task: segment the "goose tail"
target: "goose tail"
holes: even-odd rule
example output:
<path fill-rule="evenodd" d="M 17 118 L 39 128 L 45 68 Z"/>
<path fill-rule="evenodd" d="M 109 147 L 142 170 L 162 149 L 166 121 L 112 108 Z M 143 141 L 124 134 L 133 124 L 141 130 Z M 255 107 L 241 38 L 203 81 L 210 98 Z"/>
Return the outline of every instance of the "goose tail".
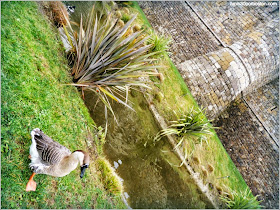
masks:
<path fill-rule="evenodd" d="M 36 128 L 31 131 L 32 143 L 29 150 L 30 155 L 31 159 L 30 167 L 31 165 L 32 167 L 32 165 L 40 163 L 39 156 L 36 146 L 35 136 L 40 136 L 40 133 L 38 132 L 42 131 L 38 128 Z"/>

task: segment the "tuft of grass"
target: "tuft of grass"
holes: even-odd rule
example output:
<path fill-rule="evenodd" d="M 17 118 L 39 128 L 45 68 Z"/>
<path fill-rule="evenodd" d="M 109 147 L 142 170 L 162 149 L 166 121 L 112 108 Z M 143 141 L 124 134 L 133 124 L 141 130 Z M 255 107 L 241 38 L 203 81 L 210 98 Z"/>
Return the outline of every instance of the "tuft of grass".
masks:
<path fill-rule="evenodd" d="M 149 52 L 157 52 L 156 57 L 163 57 L 164 53 L 166 53 L 167 52 L 169 48 L 169 44 L 171 43 L 171 39 L 166 37 L 162 34 L 158 34 L 158 33 L 154 31 L 150 31 L 150 37 L 147 41 L 147 44 L 152 45 L 152 46 Z"/>
<path fill-rule="evenodd" d="M 199 158 L 194 156 L 193 158 L 192 158 L 195 164 L 200 164 L 200 159 Z"/>
<path fill-rule="evenodd" d="M 154 139 L 155 141 L 159 141 L 163 137 L 169 135 L 175 135 L 178 142 L 174 149 L 181 147 L 185 157 L 187 160 L 190 150 L 188 146 L 188 141 L 192 142 L 191 143 L 191 155 L 195 147 L 195 139 L 199 139 L 201 144 L 203 139 L 207 141 L 207 135 L 212 135 L 213 130 L 214 128 L 205 117 L 202 110 L 198 109 L 198 111 L 193 109 L 186 114 L 182 113 L 179 117 L 175 111 L 174 112 L 177 118 L 175 121 L 171 121 L 171 125 L 169 127 L 158 132 Z M 198 157 L 196 162 L 194 157 L 193 161 L 196 163 L 200 163 L 200 159 L 199 161 Z"/>
<path fill-rule="evenodd" d="M 123 22 L 126 23 L 131 19 L 131 16 L 128 14 L 124 13 L 125 14 L 122 14 L 121 20 L 125 21 Z"/>
<path fill-rule="evenodd" d="M 260 205 L 261 201 L 258 201 L 257 198 L 259 196 L 252 196 L 252 195 L 249 188 L 248 188 L 244 191 L 239 192 L 233 191 L 230 192 L 231 196 L 227 196 L 223 195 L 220 197 L 223 202 L 224 202 L 228 209 L 260 209 L 263 207 Z"/>
<path fill-rule="evenodd" d="M 67 10 L 65 6 L 62 2 L 58 1 L 51 1 L 49 2 L 42 2 L 42 5 L 45 11 L 45 12 L 49 18 L 54 24 L 57 28 L 62 27 L 67 24 L 67 20 L 65 19 L 69 19 L 69 14 L 68 16 Z"/>
<path fill-rule="evenodd" d="M 118 8 L 117 4 L 113 1 L 96 1 L 94 4 L 97 12 L 102 15 L 104 14 L 106 15 L 108 14 L 113 10 Z"/>
<path fill-rule="evenodd" d="M 171 125 L 166 129 L 163 130 L 157 135 L 156 140 L 157 140 L 164 136 L 171 135 L 173 134 L 178 136 L 179 137 L 183 137 L 194 136 L 200 138 L 205 138 L 206 133 L 207 134 L 212 134 L 212 131 L 214 128 L 204 116 L 203 112 L 200 109 L 197 111 L 192 108 L 187 114 L 181 114 L 180 116 L 174 111 L 175 114 L 177 118 L 177 120 L 171 121 Z M 180 142 L 176 145 L 179 146 L 185 139 L 186 138 L 181 138 Z"/>
<path fill-rule="evenodd" d="M 214 170 L 214 167 L 210 164 L 207 165 L 207 169 L 211 174 Z"/>
<path fill-rule="evenodd" d="M 11 1 L 9 2 L 1 2 L 1 108 L 1 207 L 8 209 L 41 209 L 51 208 L 55 209 L 84 208 L 125 208 L 120 196 L 110 193 L 105 190 L 101 179 L 97 173 L 97 167 L 94 160 L 94 147 L 101 147 L 99 140 L 96 136 L 96 128 L 76 88 L 71 86 L 64 85 L 72 81 L 63 51 L 63 47 L 56 29 L 51 27 L 47 20 L 38 11 L 36 2 L 21 2 Z M 57 178 L 45 175 L 36 175 L 34 179 L 37 183 L 37 188 L 35 192 L 26 192 L 25 187 L 32 172 L 29 167 L 30 160 L 28 158 L 31 141 L 30 131 L 38 126 L 48 135 L 72 151 L 79 149 L 90 150 L 91 164 L 83 179 L 80 179 L 78 168 L 65 177 Z"/>
<path fill-rule="evenodd" d="M 102 183 L 104 183 L 104 186 L 106 190 L 113 194 L 118 194 L 120 195 L 123 191 L 122 183 L 116 174 L 108 161 L 104 158 L 101 158 L 101 157 L 97 159 L 98 165 L 99 170 L 103 172 L 101 174 Z"/>
<path fill-rule="evenodd" d="M 203 167 L 201 168 L 203 176 L 204 176 L 206 179 L 208 175 L 208 171 Z"/>

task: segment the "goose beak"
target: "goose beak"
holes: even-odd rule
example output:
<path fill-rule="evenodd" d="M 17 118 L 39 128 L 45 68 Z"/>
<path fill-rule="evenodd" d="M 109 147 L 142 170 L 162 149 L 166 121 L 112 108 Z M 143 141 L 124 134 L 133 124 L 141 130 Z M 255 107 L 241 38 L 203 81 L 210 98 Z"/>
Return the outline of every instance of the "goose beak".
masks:
<path fill-rule="evenodd" d="M 81 171 L 80 178 L 82 178 L 84 176 L 85 172 L 85 171 L 88 167 L 90 165 L 85 165 L 81 166 Z"/>

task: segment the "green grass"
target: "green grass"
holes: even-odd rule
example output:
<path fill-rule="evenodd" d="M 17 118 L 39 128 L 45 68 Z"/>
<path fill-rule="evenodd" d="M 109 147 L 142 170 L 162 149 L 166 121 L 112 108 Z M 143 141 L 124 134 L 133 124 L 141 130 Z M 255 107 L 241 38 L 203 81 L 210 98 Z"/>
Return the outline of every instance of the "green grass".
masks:
<path fill-rule="evenodd" d="M 132 17 L 128 14 L 124 13 L 121 18 L 122 21 L 123 19 L 124 23 L 127 23 L 131 18 Z"/>
<path fill-rule="evenodd" d="M 1 85 L 2 89 L 1 106 L 1 200 L 2 208 L 58 208 L 125 208 L 119 194 L 114 194 L 104 188 L 101 173 L 93 155 L 95 148 L 101 148 L 100 143 L 95 136 L 96 128 L 78 92 L 75 87 L 63 85 L 72 82 L 60 39 L 57 32 L 39 12 L 35 2 L 1 2 L 1 9 Z M 71 150 L 82 149 L 91 150 L 91 164 L 83 179 L 80 179 L 78 168 L 67 176 L 59 178 L 43 175 L 36 175 L 37 188 L 36 192 L 25 192 L 25 187 L 31 172 L 28 165 L 30 161 L 28 157 L 31 140 L 30 131 L 36 127 L 40 128 L 48 135 Z M 101 153 L 101 149 L 97 150 Z"/>
<path fill-rule="evenodd" d="M 227 208 L 230 209 L 261 209 L 262 206 L 260 204 L 261 201 L 258 201 L 257 198 L 259 196 L 253 197 L 250 194 L 250 190 L 248 187 L 245 191 L 241 192 L 231 191 L 229 195 L 230 196 L 221 196 L 221 198 L 225 203 Z"/>
<path fill-rule="evenodd" d="M 248 186 L 244 180 L 224 148 L 221 142 L 217 136 L 214 130 L 212 130 L 213 135 L 208 135 L 207 141 L 201 143 L 197 143 L 195 139 L 190 139 L 185 146 L 189 152 L 187 159 L 194 170 L 202 175 L 205 184 L 210 183 L 216 188 L 222 188 L 223 192 L 227 193 L 228 188 L 242 192 L 246 190 Z M 172 110 L 185 110 L 186 114 L 193 107 L 197 112 L 200 108 L 190 92 L 179 72 L 166 53 L 161 59 L 158 59 L 158 64 L 165 67 L 158 69 L 159 73 L 162 73 L 165 79 L 149 93 L 155 96 L 160 93 L 164 96 L 159 100 L 155 97 L 153 102 L 161 116 L 167 121 L 171 121 L 177 118 L 176 117 Z M 151 26 L 137 2 L 132 2 L 131 5 L 135 11 L 138 10 L 138 14 L 147 28 L 151 30 Z M 215 169 L 211 172 L 207 171 L 207 174 L 205 170 L 209 164 Z M 199 165 L 192 160 L 194 156 L 200 160 Z M 178 143 L 181 137 L 177 137 Z M 251 191 L 249 196 L 253 197 Z M 222 177 L 226 177 L 229 176 L 228 178 L 219 178 Z M 205 120 L 206 116 L 204 116 Z"/>

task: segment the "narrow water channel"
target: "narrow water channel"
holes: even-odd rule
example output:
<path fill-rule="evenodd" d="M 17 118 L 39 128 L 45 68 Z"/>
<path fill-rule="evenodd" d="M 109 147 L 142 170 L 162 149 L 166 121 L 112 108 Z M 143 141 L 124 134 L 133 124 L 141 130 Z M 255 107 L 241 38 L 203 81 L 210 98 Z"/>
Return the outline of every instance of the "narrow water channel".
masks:
<path fill-rule="evenodd" d="M 184 169 L 185 177 L 182 177 L 180 173 L 168 163 L 173 161 L 168 159 L 164 154 L 168 151 L 173 152 L 166 139 L 155 144 L 153 139 L 159 129 L 141 92 L 133 92 L 132 96 L 130 96 L 130 100 L 134 103 L 133 107 L 137 112 L 132 111 L 120 104 L 114 103 L 113 105 L 118 123 L 116 123 L 111 114 L 109 117 L 108 132 L 104 149 L 105 154 L 112 166 L 116 169 L 116 173 L 123 179 L 124 195 L 127 199 L 129 204 L 132 208 L 211 208 L 204 196 L 197 188 L 190 176 Z M 104 106 L 100 103 L 96 106 L 96 99 L 92 92 L 85 92 L 85 103 L 89 110 L 92 118 L 98 125 L 105 126 L 104 113 Z"/>
<path fill-rule="evenodd" d="M 142 93 L 134 91 L 130 94 L 129 98 L 133 104 L 134 111 L 130 110 L 122 105 L 117 103 L 112 103 L 118 123 L 115 122 L 111 114 L 109 114 L 108 123 L 108 130 L 104 147 L 104 152 L 111 165 L 115 168 L 116 172 L 123 181 L 124 195 L 132 208 L 182 208 L 186 209 L 191 208 L 213 208 L 198 188 L 190 177 L 187 171 L 183 167 L 179 168 L 170 164 L 174 158 L 174 154 L 168 156 L 167 153 L 172 154 L 172 149 L 167 141 L 164 139 L 155 144 L 153 140 L 159 129 L 150 111 L 147 103 Z M 85 103 L 93 119 L 98 126 L 105 126 L 104 110 L 104 106 L 101 102 L 96 105 L 96 97 L 93 92 L 85 91 Z M 92 5 L 92 2 L 64 2 L 68 5 L 76 5 L 76 10 L 71 16 L 75 21 L 79 20 L 80 12 L 88 12 Z"/>

